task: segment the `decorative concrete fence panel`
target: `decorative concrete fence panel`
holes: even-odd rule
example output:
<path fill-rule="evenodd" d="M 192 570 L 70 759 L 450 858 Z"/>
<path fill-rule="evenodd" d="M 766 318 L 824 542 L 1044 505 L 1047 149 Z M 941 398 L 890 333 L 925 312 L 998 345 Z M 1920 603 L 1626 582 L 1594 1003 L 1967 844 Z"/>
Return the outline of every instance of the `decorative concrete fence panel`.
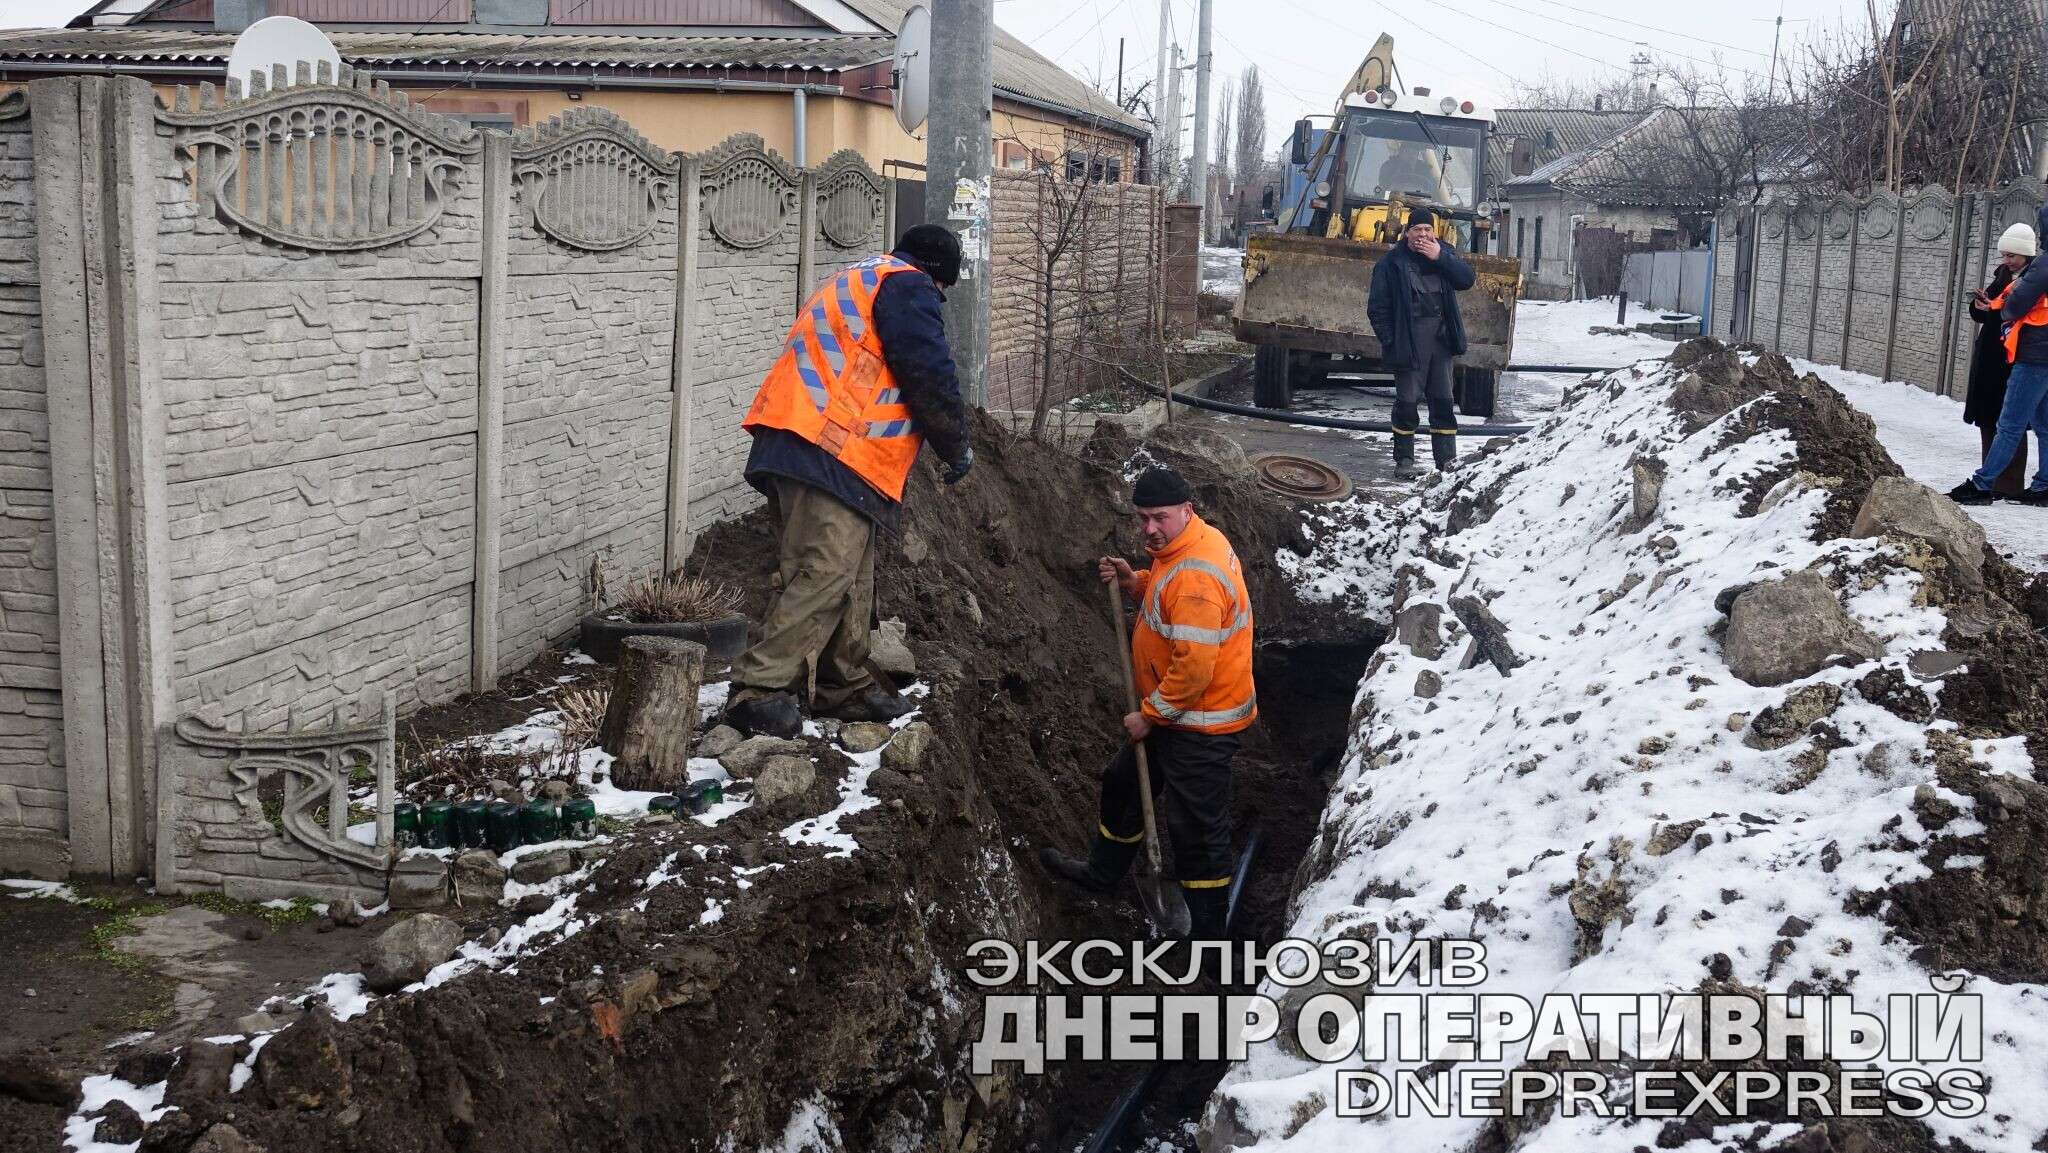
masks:
<path fill-rule="evenodd" d="M 183 89 L 168 108 L 140 80 L 55 77 L 0 101 L 0 793 L 0 868 L 153 879 L 161 891 L 203 886 L 245 896 L 377 894 L 390 867 L 395 715 L 483 687 L 574 633 L 593 558 L 620 580 L 681 563 L 695 530 L 759 503 L 740 476 L 748 440 L 738 423 L 812 280 L 882 250 L 891 188 L 850 152 L 803 172 L 743 136 L 699 156 L 660 152 L 610 113 L 584 110 L 514 134 L 477 131 L 429 113 L 346 68 L 226 90 Z M 349 778 L 377 780 L 373 825 L 347 798 Z"/>
<path fill-rule="evenodd" d="M 1997 190 L 1956 196 L 1939 187 L 1862 198 L 1779 195 L 1759 206 L 1723 213 L 1719 226 L 1713 334 L 1740 335 L 1787 353 L 1890 379 L 1905 380 L 1941 394 L 1960 397 L 1965 389 L 1973 330 L 1966 313 L 1970 292 L 1988 281 L 1998 235 L 2013 222 L 2032 222 L 2042 198 L 2038 183 L 2017 180 Z"/>

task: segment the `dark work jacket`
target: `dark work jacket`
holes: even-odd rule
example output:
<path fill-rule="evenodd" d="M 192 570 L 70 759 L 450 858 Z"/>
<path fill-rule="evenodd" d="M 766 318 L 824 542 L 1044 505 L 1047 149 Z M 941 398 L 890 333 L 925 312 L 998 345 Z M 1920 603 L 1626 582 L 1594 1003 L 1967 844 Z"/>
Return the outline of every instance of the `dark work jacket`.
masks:
<path fill-rule="evenodd" d="M 1376 265 L 1371 279 L 1367 311 L 1369 319 L 1382 348 L 1382 364 L 1395 370 L 1417 364 L 1416 321 L 1404 262 L 1422 259 L 1399 241 L 1391 252 Z M 1441 243 L 1435 266 L 1443 285 L 1441 296 L 1441 342 L 1452 356 L 1463 354 L 1468 346 L 1455 292 L 1470 288 L 1477 280 L 1472 267 L 1447 243 Z"/>
<path fill-rule="evenodd" d="M 2014 324 L 2029 313 L 2037 301 L 2048 294 L 2048 260 L 2036 258 L 2017 279 L 2007 296 L 2002 315 L 2003 323 Z M 2022 328 L 2014 364 L 2048 365 L 2048 326 L 2029 325 Z M 2043 218 L 2048 218 L 2048 208 L 2044 208 Z"/>
<path fill-rule="evenodd" d="M 1988 428 L 1995 427 L 2003 402 L 2010 368 L 2002 342 L 2002 321 L 1997 311 L 1980 308 L 1973 303 L 1969 308 L 1970 317 L 1978 327 L 1973 347 L 1963 417 L 1964 422 Z M 1984 290 L 1986 297 L 1995 298 L 2011 284 L 2014 275 L 2001 264 Z"/>
<path fill-rule="evenodd" d="M 934 280 L 919 267 L 919 271 L 886 277 L 878 289 L 873 308 L 874 327 L 887 365 L 917 428 L 941 460 L 957 462 L 968 446 L 965 412 L 941 313 L 943 295 Z M 772 492 L 772 477 L 785 477 L 827 492 L 889 532 L 897 531 L 901 507 L 824 450 L 786 429 L 752 429 L 754 439 L 744 474 L 749 483 L 767 495 Z M 895 256 L 917 266 L 918 262 L 898 251 Z"/>

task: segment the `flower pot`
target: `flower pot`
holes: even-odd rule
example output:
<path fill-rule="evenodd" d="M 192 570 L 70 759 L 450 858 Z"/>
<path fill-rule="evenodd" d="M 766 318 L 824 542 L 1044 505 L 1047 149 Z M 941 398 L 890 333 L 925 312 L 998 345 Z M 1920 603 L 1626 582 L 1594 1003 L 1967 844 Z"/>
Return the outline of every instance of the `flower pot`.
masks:
<path fill-rule="evenodd" d="M 745 650 L 747 638 L 747 619 L 743 614 L 734 613 L 710 621 L 681 623 L 638 622 L 603 614 L 591 614 L 582 618 L 579 646 L 583 653 L 602 663 L 616 664 L 623 640 L 634 636 L 658 636 L 697 642 L 705 646 L 709 661 L 731 662 Z"/>

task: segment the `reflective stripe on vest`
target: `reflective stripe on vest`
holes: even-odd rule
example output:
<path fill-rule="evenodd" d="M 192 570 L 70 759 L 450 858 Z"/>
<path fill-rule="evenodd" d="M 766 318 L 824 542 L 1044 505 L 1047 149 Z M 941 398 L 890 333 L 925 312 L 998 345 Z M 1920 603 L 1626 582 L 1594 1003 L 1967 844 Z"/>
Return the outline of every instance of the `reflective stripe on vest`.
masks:
<path fill-rule="evenodd" d="M 2001 342 L 2005 348 L 2008 364 L 2016 363 L 2022 327 L 2031 326 L 2048 326 L 2048 294 L 2044 294 L 2021 319 L 2005 326 Z M 2005 291 L 1989 301 L 1989 310 L 2001 311 L 2011 291 L 2010 284 Z"/>
<path fill-rule="evenodd" d="M 1256 709 L 1256 699 L 1255 692 L 1240 705 L 1224 710 L 1184 710 L 1171 706 L 1156 688 L 1147 698 L 1147 702 L 1170 723 L 1195 728 L 1218 725 L 1242 720 L 1253 715 Z"/>
<path fill-rule="evenodd" d="M 1153 580 L 1142 609 L 1146 622 L 1155 632 L 1169 640 L 1180 640 L 1220 647 L 1228 639 L 1251 625 L 1250 612 L 1235 603 L 1234 584 L 1229 575 L 1214 564 L 1200 558 L 1187 558 L 1175 564 Z M 1222 588 L 1226 599 L 1226 615 L 1232 622 L 1227 628 L 1218 629 L 1169 623 L 1164 619 L 1159 607 L 1164 587 L 1183 570 L 1202 572 L 1214 578 Z"/>
<path fill-rule="evenodd" d="M 885 361 L 873 323 L 873 305 L 883 279 L 915 268 L 892 256 L 878 256 L 846 268 L 821 285 L 804 302 L 785 339 L 784 350 L 766 376 L 742 425 L 749 428 L 770 427 L 792 432 L 829 453 L 882 494 L 898 501 L 922 440 Z"/>

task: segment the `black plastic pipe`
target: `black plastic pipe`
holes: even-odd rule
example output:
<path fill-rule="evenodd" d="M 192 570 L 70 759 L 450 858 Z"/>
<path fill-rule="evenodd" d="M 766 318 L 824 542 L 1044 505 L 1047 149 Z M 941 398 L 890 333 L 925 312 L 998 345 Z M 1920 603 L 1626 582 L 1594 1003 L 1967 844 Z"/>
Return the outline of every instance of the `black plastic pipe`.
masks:
<path fill-rule="evenodd" d="M 1391 433 L 1393 429 L 1390 422 L 1327 417 L 1281 410 L 1264 409 L 1175 393 L 1170 397 L 1173 401 L 1208 411 L 1305 426 L 1385 433 Z M 1460 425 L 1458 432 L 1464 436 L 1512 436 L 1529 432 L 1532 425 L 1489 425 Z M 1165 390 L 1131 376 L 1120 369 L 1127 382 L 1144 389 L 1155 396 L 1167 396 Z"/>
<path fill-rule="evenodd" d="M 1082 1147 L 1083 1153 L 1110 1153 L 1146 1101 L 1172 1067 L 1185 1062 L 1158 1062 L 1151 1066 L 1140 1080 L 1116 1099 L 1107 1115 Z M 1242 894 L 1261 843 L 1261 832 L 1255 827 L 1248 836 L 1231 879 L 1226 909 L 1226 933 L 1235 924 Z"/>

